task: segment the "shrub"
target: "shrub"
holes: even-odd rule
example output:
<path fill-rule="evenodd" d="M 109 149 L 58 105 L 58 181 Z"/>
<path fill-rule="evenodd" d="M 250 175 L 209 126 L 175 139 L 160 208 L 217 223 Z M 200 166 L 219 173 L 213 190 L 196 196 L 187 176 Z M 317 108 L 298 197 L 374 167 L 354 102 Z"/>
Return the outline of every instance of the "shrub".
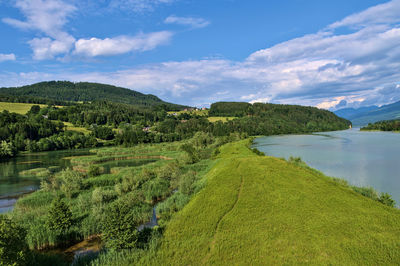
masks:
<path fill-rule="evenodd" d="M 47 225 L 50 230 L 60 233 L 69 229 L 73 224 L 72 213 L 70 209 L 62 199 L 58 198 L 56 198 L 52 203 L 49 210 L 47 221 Z"/>
<path fill-rule="evenodd" d="M 104 169 L 100 169 L 102 168 L 96 165 L 90 165 L 88 172 L 88 176 L 90 177 L 94 177 L 98 176 L 102 173 Z"/>
<path fill-rule="evenodd" d="M 386 205 L 393 207 L 395 206 L 395 201 L 392 199 L 390 194 L 386 193 L 381 193 L 381 194 L 378 201 Z"/>
<path fill-rule="evenodd" d="M 83 176 L 81 173 L 68 169 L 67 170 L 63 170 L 57 177 L 58 181 L 59 179 L 61 183 L 60 190 L 69 198 L 71 198 L 75 196 L 82 188 L 83 182 L 82 184 Z"/>

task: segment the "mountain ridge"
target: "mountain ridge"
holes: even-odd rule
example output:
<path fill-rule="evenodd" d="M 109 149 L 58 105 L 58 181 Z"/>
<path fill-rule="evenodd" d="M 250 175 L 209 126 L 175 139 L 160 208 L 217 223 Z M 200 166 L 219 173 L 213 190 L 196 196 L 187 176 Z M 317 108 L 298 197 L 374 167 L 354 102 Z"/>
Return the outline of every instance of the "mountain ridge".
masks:
<path fill-rule="evenodd" d="M 400 118 L 400 101 L 379 107 L 375 106 L 363 107 L 357 109 L 351 108 L 345 108 L 334 111 L 335 114 L 341 117 L 348 119 L 356 126 L 361 126 L 380 121 L 387 120 L 391 120 Z"/>

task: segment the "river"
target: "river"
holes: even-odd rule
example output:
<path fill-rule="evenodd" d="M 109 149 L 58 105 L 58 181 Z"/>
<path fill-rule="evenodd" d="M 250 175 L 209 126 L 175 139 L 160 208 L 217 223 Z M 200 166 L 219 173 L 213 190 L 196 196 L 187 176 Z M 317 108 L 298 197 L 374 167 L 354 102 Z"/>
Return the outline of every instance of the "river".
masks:
<path fill-rule="evenodd" d="M 359 129 L 349 129 L 351 130 L 318 133 L 307 135 L 289 135 L 262 137 L 255 139 L 253 147 L 254 147 L 270 156 L 288 158 L 291 156 L 300 157 L 310 166 L 321 171 L 328 176 L 343 178 L 353 185 L 360 186 L 370 186 L 381 192 L 386 192 L 392 195 L 398 206 L 400 205 L 400 134 L 389 132 L 373 132 L 359 131 Z"/>

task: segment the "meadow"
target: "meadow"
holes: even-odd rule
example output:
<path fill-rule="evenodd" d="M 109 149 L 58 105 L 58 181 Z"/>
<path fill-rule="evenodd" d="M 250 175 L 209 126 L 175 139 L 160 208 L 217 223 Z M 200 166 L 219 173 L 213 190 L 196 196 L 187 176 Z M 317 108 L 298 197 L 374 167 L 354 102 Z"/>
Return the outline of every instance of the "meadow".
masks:
<path fill-rule="evenodd" d="M 214 123 L 218 121 L 224 122 L 228 122 L 227 121 L 235 119 L 237 117 L 209 117 L 207 118 L 209 122 Z"/>
<path fill-rule="evenodd" d="M 7 110 L 7 111 L 16 113 L 21 114 L 25 114 L 30 110 L 33 105 L 38 105 L 42 108 L 46 106 L 47 105 L 37 104 L 20 103 L 4 102 L 0 102 L 0 112 Z"/>
<path fill-rule="evenodd" d="M 307 264 L 318 265 L 396 265 L 400 260 L 400 210 L 387 206 L 357 193 L 345 183 L 325 176 L 321 173 L 295 161 L 290 162 L 273 157 L 259 156 L 248 149 L 248 140 L 225 145 L 221 148 L 215 165 L 206 176 L 207 184 L 186 206 L 183 210 L 176 214 L 167 225 L 159 251 L 148 263 L 156 265 L 233 265 Z"/>

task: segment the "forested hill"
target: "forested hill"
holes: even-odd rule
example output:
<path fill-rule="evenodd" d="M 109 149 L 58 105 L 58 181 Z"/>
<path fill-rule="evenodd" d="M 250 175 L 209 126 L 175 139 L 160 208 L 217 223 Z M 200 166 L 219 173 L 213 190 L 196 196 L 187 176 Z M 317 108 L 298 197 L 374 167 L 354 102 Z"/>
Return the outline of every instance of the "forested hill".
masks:
<path fill-rule="evenodd" d="M 209 113 L 210 116 L 225 116 L 230 117 L 234 116 L 239 118 L 249 135 L 268 135 L 277 134 L 300 133 L 346 129 L 351 125 L 351 122 L 343 118 L 338 117 L 333 113 L 329 111 L 311 107 L 295 105 L 288 105 L 264 103 L 257 103 L 251 104 L 244 102 L 218 102 L 212 104 Z"/>
<path fill-rule="evenodd" d="M 107 100 L 113 102 L 144 106 L 151 106 L 164 105 L 168 107 L 167 109 L 178 110 L 185 108 L 185 106 L 164 102 L 156 96 L 148 94 L 143 94 L 139 92 L 124 88 L 110 85 L 96 83 L 82 82 L 76 83 L 65 81 L 48 81 L 20 87 L 16 87 L 0 88 L 0 95 L 6 95 L 26 97 L 32 97 L 45 98 L 60 101 L 73 101 L 75 102 L 84 101 Z"/>

